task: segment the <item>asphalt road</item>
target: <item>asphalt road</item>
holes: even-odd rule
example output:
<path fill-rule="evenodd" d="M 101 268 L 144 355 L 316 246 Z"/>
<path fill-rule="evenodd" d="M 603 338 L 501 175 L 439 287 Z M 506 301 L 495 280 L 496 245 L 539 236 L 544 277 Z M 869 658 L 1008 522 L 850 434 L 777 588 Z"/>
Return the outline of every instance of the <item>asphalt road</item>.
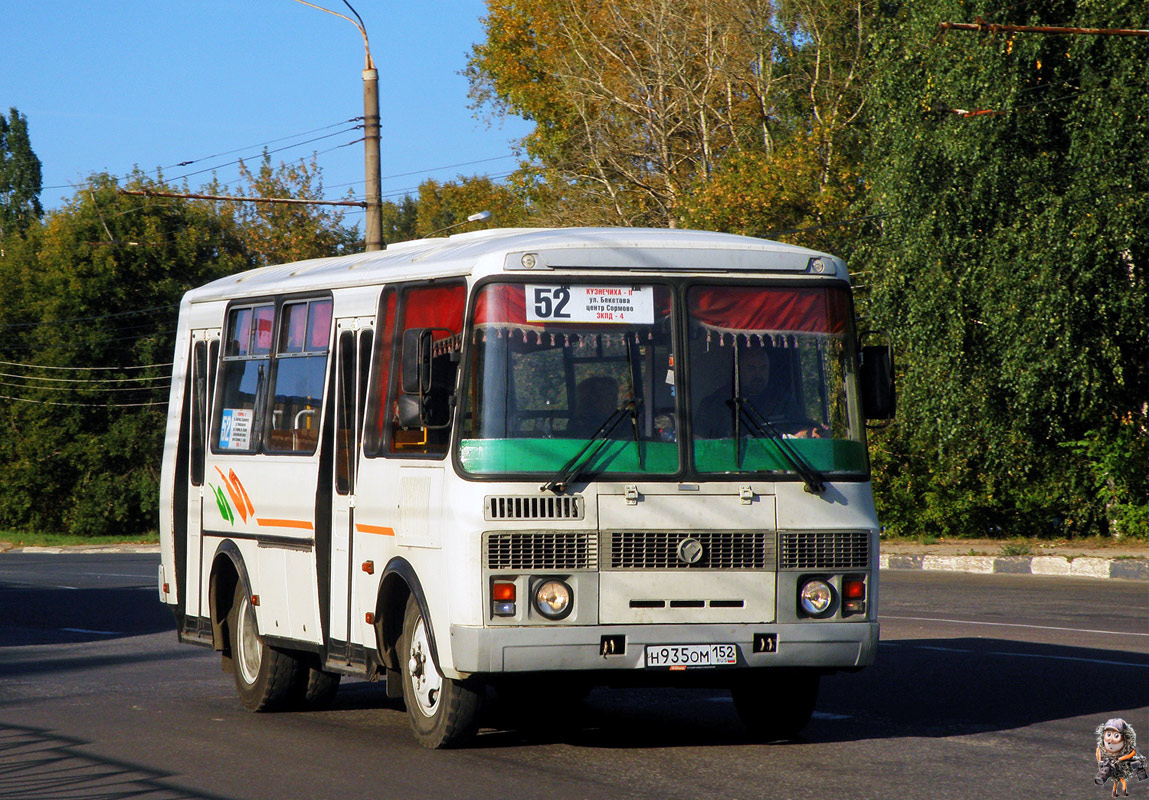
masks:
<path fill-rule="evenodd" d="M 913 572 L 883 572 L 882 638 L 877 665 L 861 673 L 826 678 L 814 720 L 798 743 L 763 745 L 748 741 L 725 694 L 710 691 L 598 689 L 572 719 L 541 719 L 527 731 L 508 727 L 494 706 L 474 747 L 463 751 L 431 752 L 414 744 L 401 707 L 387 701 L 379 685 L 345 680 L 332 711 L 254 715 L 242 710 L 215 653 L 176 642 L 170 615 L 156 600 L 156 555 L 0 555 L 0 798 L 93 798 L 473 798 L 848 798 L 1107 797 L 1110 789 L 1093 785 L 1094 727 L 1119 715 L 1144 734 L 1149 730 L 1149 608 L 1144 582 Z M 1144 798 L 1146 783 L 1130 789 Z"/>

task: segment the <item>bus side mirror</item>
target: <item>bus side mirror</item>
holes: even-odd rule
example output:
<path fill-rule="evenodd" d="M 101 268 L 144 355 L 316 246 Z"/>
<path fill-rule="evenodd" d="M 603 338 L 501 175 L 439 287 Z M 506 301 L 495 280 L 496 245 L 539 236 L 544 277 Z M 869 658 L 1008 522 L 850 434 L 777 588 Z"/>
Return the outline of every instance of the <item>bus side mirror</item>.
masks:
<path fill-rule="evenodd" d="M 405 429 L 423 428 L 442 429 L 449 427 L 454 405 L 453 390 L 456 358 L 454 354 L 441 353 L 437 359 L 434 355 L 434 332 L 439 329 L 450 336 L 448 329 L 416 328 L 403 331 L 401 362 L 401 392 L 397 399 L 397 415 L 400 426 Z"/>
<path fill-rule="evenodd" d="M 428 392 L 431 387 L 432 328 L 416 328 L 404 331 L 402 345 L 402 359 L 401 368 L 403 393 L 410 395 L 418 395 Z"/>
<path fill-rule="evenodd" d="M 862 348 L 860 370 L 860 376 L 863 412 L 866 419 L 881 420 L 889 420 L 893 418 L 896 410 L 896 396 L 893 366 L 893 349 L 891 345 L 870 345 Z"/>

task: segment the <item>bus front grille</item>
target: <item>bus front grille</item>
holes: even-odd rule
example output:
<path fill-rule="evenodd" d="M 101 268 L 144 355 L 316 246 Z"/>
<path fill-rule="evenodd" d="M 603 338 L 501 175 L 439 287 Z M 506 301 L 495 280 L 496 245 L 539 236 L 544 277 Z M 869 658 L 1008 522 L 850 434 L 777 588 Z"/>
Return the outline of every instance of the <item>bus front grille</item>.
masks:
<path fill-rule="evenodd" d="M 853 532 L 783 532 L 779 534 L 779 569 L 864 569 L 870 566 L 870 537 L 866 531 Z"/>
<path fill-rule="evenodd" d="M 597 537 L 594 533 L 582 532 L 508 532 L 508 533 L 487 533 L 486 567 L 491 570 L 539 571 L 562 570 L 596 569 L 598 565 Z"/>
<path fill-rule="evenodd" d="M 774 533 L 758 531 L 719 531 L 681 532 L 640 531 L 607 533 L 610 570 L 656 570 L 679 569 L 735 570 L 773 570 L 775 563 Z"/>
<path fill-rule="evenodd" d="M 580 494 L 571 496 L 487 496 L 484 501 L 484 513 L 486 521 L 547 520 L 579 520 L 583 518 L 584 501 Z"/>

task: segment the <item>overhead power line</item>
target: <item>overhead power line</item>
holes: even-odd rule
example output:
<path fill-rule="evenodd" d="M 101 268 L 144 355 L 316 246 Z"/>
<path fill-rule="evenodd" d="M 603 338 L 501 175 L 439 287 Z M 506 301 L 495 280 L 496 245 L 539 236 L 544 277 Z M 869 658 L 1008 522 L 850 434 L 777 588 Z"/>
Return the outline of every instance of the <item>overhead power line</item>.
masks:
<path fill-rule="evenodd" d="M 249 151 L 319 132 L 335 127 L 347 125 L 361 121 L 363 117 L 354 117 L 339 122 L 313 129 L 218 153 L 212 155 L 183 160 L 174 164 L 148 171 L 144 174 L 158 173 L 165 169 L 188 166 L 209 160 L 242 152 Z M 319 137 L 283 147 L 271 152 L 276 152 L 311 143 L 327 137 Z M 74 183 L 61 185 L 43 186 L 41 190 L 76 188 Z M 332 136 L 353 131 L 359 129 L 363 125 L 356 125 L 343 131 L 335 132 Z M 208 171 L 232 165 L 238 162 L 233 161 L 202 171 Z M 188 175 L 201 174 L 198 172 L 193 172 Z"/>
<path fill-rule="evenodd" d="M 200 162 L 251 150 L 257 147 L 264 147 L 294 138 L 311 134 L 334 127 L 361 121 L 363 117 L 355 117 L 311 130 L 274 139 L 264 142 L 194 159 L 185 160 L 169 166 L 169 168 L 189 166 Z"/>
<path fill-rule="evenodd" d="M 124 371 L 171 367 L 173 362 L 131 366 L 102 367 L 88 366 L 58 366 L 40 365 L 17 362 L 0 361 L 0 365 L 30 369 L 78 371 Z"/>
<path fill-rule="evenodd" d="M 106 379 L 92 378 L 54 378 L 39 376 L 30 376 L 4 372 L 0 372 L 0 377 L 16 378 L 24 380 L 31 380 L 56 383 L 83 384 L 96 383 L 100 384 L 109 383 L 124 383 L 153 382 L 171 379 L 169 374 L 150 377 L 126 378 L 110 378 Z M 133 387 L 138 389 L 147 387 Z"/>
<path fill-rule="evenodd" d="M 162 192 L 150 190 L 128 190 L 122 189 L 117 192 L 123 195 L 209 200 L 217 201 L 240 202 L 271 203 L 302 205 L 316 205 L 349 206 L 366 208 L 368 203 L 359 201 L 333 201 L 284 198 L 249 197 L 184 193 Z"/>
<path fill-rule="evenodd" d="M 40 405 L 74 407 L 101 408 L 130 408 L 150 406 L 165 406 L 169 404 L 166 400 L 161 401 L 130 403 L 82 403 L 58 402 L 35 400 L 10 396 L 0 395 L 0 400 L 6 400 Z"/>
<path fill-rule="evenodd" d="M 1051 35 L 1077 35 L 1149 37 L 1149 30 L 1109 28 L 1111 29 L 1050 26 L 1034 26 L 992 23 L 978 16 L 973 23 L 941 22 L 938 27 L 943 34 L 949 30 L 972 31 L 993 35 L 1000 32 L 1011 33 L 1033 33 Z"/>

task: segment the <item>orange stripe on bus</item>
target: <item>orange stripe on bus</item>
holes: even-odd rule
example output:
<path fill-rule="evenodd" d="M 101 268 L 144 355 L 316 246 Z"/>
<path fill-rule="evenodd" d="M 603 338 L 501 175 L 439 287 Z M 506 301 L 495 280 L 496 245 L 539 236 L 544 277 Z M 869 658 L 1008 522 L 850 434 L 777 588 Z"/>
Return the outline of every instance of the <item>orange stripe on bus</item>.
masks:
<path fill-rule="evenodd" d="M 277 527 L 301 529 L 312 530 L 314 525 L 308 521 L 261 518 L 256 520 L 259 526 L 268 527 Z"/>
<path fill-rule="evenodd" d="M 394 536 L 395 534 L 394 530 L 389 527 L 364 524 L 360 523 L 356 523 L 356 531 L 363 533 L 377 534 L 389 536 Z"/>

